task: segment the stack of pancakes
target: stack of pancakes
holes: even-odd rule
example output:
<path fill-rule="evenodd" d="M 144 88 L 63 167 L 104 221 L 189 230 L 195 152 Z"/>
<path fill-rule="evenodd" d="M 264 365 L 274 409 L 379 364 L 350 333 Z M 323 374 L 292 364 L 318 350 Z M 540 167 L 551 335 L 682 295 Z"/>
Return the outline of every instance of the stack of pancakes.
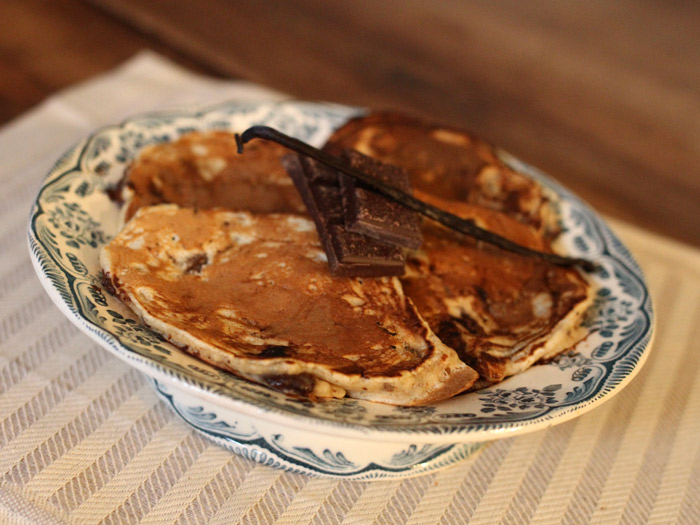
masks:
<path fill-rule="evenodd" d="M 583 335 L 579 323 L 591 300 L 591 288 L 579 270 L 559 267 L 475 242 L 430 221 L 423 221 L 423 246 L 408 252 L 406 271 L 402 277 L 358 278 L 331 276 L 315 230 L 279 161 L 287 151 L 272 143 L 257 140 L 244 155 L 236 155 L 233 134 L 206 131 L 146 149 L 127 171 L 123 194 L 128 225 L 104 248 L 100 262 L 111 287 L 153 330 L 190 353 L 245 378 L 291 394 L 317 399 L 346 396 L 406 406 L 431 402 L 497 382 L 572 347 Z M 500 162 L 492 147 L 469 133 L 393 114 L 377 113 L 350 121 L 334 133 L 324 148 L 334 154 L 350 149 L 408 170 L 415 196 L 530 248 L 548 252 L 558 232 L 551 196 L 537 183 Z"/>

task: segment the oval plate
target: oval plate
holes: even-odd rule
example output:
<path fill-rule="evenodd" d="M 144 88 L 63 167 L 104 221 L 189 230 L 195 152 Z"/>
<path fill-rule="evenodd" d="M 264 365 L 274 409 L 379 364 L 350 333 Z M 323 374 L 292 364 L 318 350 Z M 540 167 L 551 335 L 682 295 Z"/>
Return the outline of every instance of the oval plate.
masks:
<path fill-rule="evenodd" d="M 461 461 L 487 441 L 544 428 L 582 414 L 617 393 L 637 372 L 648 354 L 653 328 L 652 304 L 643 275 L 631 254 L 600 217 L 574 195 L 543 174 L 503 152 L 498 153 L 507 164 L 541 182 L 559 196 L 563 232 L 560 246 L 568 253 L 595 260 L 600 266 L 593 278 L 598 293 L 586 321 L 591 334 L 571 352 L 486 389 L 427 406 L 397 407 L 349 399 L 313 403 L 292 399 L 201 362 L 160 339 L 117 300 L 102 290 L 98 257 L 101 247 L 117 233 L 120 211 L 108 194 L 121 178 L 126 167 L 145 145 L 173 140 L 189 131 L 211 129 L 241 131 L 254 124 L 268 125 L 320 147 L 333 130 L 352 117 L 364 113 L 361 109 L 327 104 L 286 102 L 267 104 L 224 104 L 202 109 L 142 115 L 97 131 L 57 160 L 38 194 L 29 225 L 29 241 L 33 264 L 45 289 L 61 310 L 72 322 L 111 352 L 150 376 L 159 395 L 191 426 L 235 452 L 269 465 L 300 472 L 353 479 L 367 479 L 412 476 Z"/>

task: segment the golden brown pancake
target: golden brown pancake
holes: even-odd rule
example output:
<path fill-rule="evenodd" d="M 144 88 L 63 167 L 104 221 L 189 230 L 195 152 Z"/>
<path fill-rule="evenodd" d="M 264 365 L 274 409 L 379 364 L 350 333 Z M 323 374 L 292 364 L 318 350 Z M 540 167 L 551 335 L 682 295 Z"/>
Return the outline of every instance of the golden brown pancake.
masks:
<path fill-rule="evenodd" d="M 392 404 L 413 405 L 446 399 L 471 387 L 478 375 L 436 337 L 405 295 L 397 278 L 344 278 L 331 276 L 313 224 L 307 217 L 284 214 L 256 215 L 244 212 L 183 209 L 171 204 L 141 208 L 123 230 L 103 249 L 100 261 L 105 275 L 118 296 L 154 330 L 193 355 L 240 376 L 286 392 L 318 398 L 347 396 Z"/>
<path fill-rule="evenodd" d="M 517 255 L 468 239 L 433 223 L 425 223 L 422 249 L 409 256 L 408 270 L 402 280 L 404 289 L 433 330 L 444 343 L 456 350 L 462 359 L 480 373 L 479 388 L 523 371 L 539 360 L 552 357 L 571 347 L 584 336 L 579 321 L 592 301 L 591 286 L 577 269 L 555 266 L 537 259 Z M 548 245 L 534 229 L 500 213 L 480 207 L 453 201 L 446 201 L 420 193 L 421 198 L 464 218 L 471 219 L 478 225 L 533 249 L 550 251 Z"/>
<path fill-rule="evenodd" d="M 405 168 L 410 173 L 412 188 L 440 198 L 469 203 L 504 213 L 549 235 L 557 229 L 548 198 L 540 184 L 506 166 L 498 157 L 494 148 L 483 140 L 463 130 L 429 122 L 394 113 L 376 112 L 363 117 L 352 119 L 333 133 L 324 147 L 330 153 L 339 154 L 346 149 L 353 149 L 380 161 Z"/>
<path fill-rule="evenodd" d="M 256 141 L 247 146 L 245 155 L 237 154 L 234 134 L 222 131 L 192 132 L 172 142 L 152 145 L 144 149 L 131 165 L 127 172 L 123 187 L 123 199 L 125 207 L 125 220 L 130 219 L 139 208 L 160 203 L 172 203 L 184 207 L 207 209 L 221 207 L 236 210 L 245 210 L 260 213 L 305 213 L 305 207 L 281 163 L 280 158 L 289 151 L 278 145 L 264 141 Z"/>

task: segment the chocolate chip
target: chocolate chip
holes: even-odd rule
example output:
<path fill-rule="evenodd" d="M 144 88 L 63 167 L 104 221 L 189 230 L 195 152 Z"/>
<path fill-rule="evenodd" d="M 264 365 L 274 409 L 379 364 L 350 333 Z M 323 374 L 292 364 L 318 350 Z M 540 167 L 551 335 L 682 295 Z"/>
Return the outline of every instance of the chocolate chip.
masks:
<path fill-rule="evenodd" d="M 187 261 L 187 265 L 185 269 L 185 273 L 188 274 L 201 273 L 202 268 L 208 261 L 206 254 L 202 253 L 191 256 Z"/>
<path fill-rule="evenodd" d="M 287 357 L 289 350 L 290 350 L 288 346 L 278 345 L 267 345 L 263 351 L 258 354 L 259 357 L 266 358 L 276 358 Z"/>
<path fill-rule="evenodd" d="M 315 383 L 315 378 L 309 374 L 303 373 L 294 375 L 270 375 L 261 377 L 261 381 L 276 390 L 286 394 L 305 397 L 314 391 Z"/>

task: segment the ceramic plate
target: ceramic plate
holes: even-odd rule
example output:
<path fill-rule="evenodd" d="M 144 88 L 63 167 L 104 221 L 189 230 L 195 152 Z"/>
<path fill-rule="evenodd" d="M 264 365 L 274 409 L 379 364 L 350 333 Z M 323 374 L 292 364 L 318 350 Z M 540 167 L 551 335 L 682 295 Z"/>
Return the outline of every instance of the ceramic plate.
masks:
<path fill-rule="evenodd" d="M 131 312 L 101 287 L 98 259 L 100 248 L 118 232 L 119 208 L 108 196 L 127 166 L 145 145 L 172 140 L 187 132 L 206 129 L 242 130 L 253 124 L 266 124 L 318 146 L 347 119 L 363 112 L 359 109 L 325 104 L 290 102 L 259 105 L 229 103 L 202 109 L 143 115 L 98 131 L 62 156 L 51 170 L 38 195 L 28 230 L 33 263 L 48 293 L 69 320 L 110 351 L 150 376 L 159 395 L 190 425 L 227 448 L 263 463 L 299 472 L 353 479 L 371 479 L 414 475 L 459 462 L 490 440 L 544 428 L 582 414 L 617 393 L 637 372 L 648 354 L 653 324 L 651 300 L 641 270 L 621 241 L 613 234 L 600 217 L 576 197 L 544 175 L 503 152 L 502 160 L 551 188 L 561 198 L 562 246 L 568 253 L 596 260 L 600 267 L 594 277 L 597 293 L 586 321 L 591 335 L 573 351 L 486 389 L 427 406 L 395 407 L 348 399 L 313 403 L 293 399 L 210 366 L 167 344 L 137 320 Z"/>

